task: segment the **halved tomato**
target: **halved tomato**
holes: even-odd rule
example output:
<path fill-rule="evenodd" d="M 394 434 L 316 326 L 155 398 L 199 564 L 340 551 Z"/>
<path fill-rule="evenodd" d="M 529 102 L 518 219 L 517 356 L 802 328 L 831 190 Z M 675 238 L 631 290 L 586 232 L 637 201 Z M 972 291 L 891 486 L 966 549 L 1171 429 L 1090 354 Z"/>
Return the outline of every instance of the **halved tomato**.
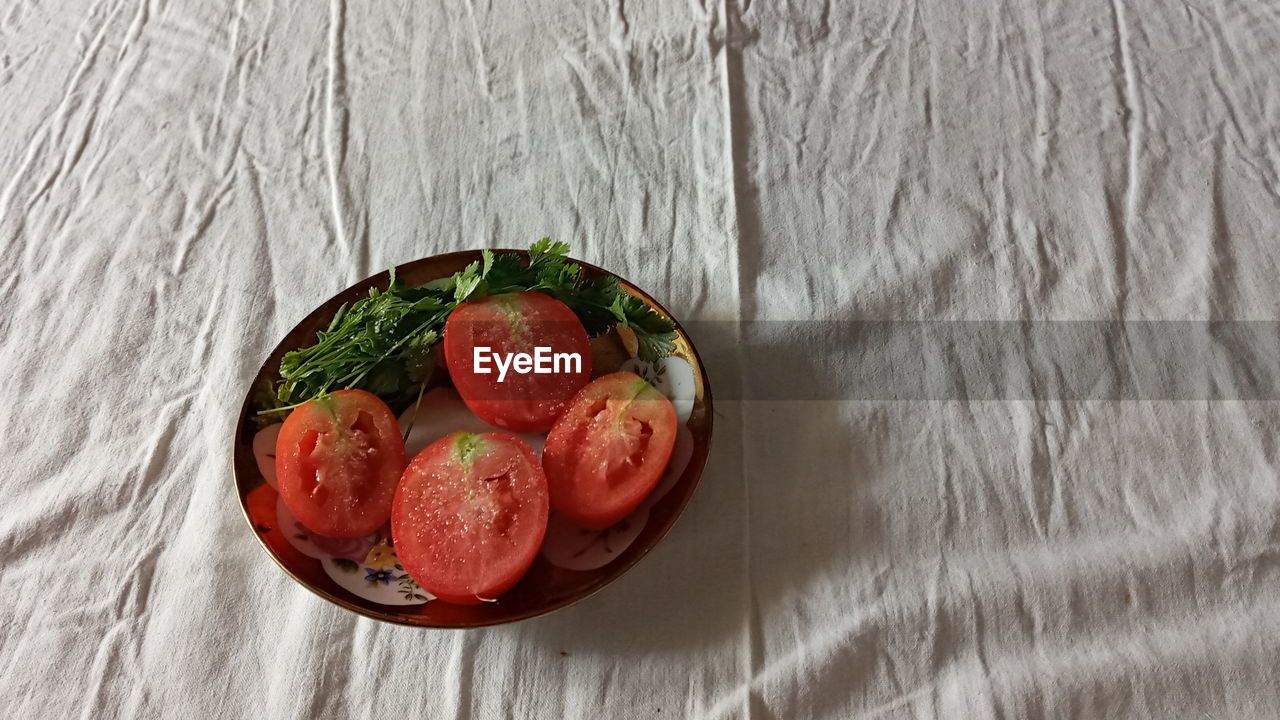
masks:
<path fill-rule="evenodd" d="M 425 589 L 448 603 L 469 604 L 490 600 L 512 587 L 525 573 L 536 556 L 546 530 L 549 511 L 546 478 L 536 455 L 525 442 L 510 434 L 495 432 L 479 434 L 456 432 L 433 443 L 411 461 L 396 490 L 391 521 L 392 536 L 398 559 L 412 578 Z"/>
<path fill-rule="evenodd" d="M 287 507 L 302 524 L 316 533 L 336 537 L 360 537 L 372 533 L 388 521 L 395 486 L 406 464 L 403 442 L 396 417 L 383 401 L 371 393 L 355 389 L 339 391 L 310 401 L 293 410 L 283 424 L 276 445 L 276 465 L 279 489 Z"/>
<path fill-rule="evenodd" d="M 482 419 L 495 426 L 516 432 L 545 432 L 554 422 L 568 401 L 591 377 L 591 349 L 586 331 L 574 312 L 562 302 L 540 292 L 517 292 L 486 297 L 460 304 L 450 315 L 444 329 L 444 355 L 452 381 L 467 406 Z"/>
<path fill-rule="evenodd" d="M 620 372 L 598 378 L 582 389 L 550 431 L 542 458 L 553 508 L 583 528 L 600 529 L 613 525 L 635 509 L 656 486 L 671 456 L 677 433 L 676 415 L 671 401 L 645 380 L 632 373 Z"/>

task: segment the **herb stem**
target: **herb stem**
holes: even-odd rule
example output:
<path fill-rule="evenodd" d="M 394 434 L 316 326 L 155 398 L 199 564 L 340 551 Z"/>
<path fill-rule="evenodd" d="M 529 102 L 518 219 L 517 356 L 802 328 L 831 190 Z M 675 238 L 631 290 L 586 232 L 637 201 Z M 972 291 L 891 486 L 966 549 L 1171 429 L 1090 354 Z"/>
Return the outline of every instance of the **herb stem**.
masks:
<path fill-rule="evenodd" d="M 315 397 L 339 389 L 357 386 L 385 397 L 403 397 L 421 378 L 413 376 L 413 368 L 422 367 L 439 338 L 450 313 L 461 302 L 506 292 L 538 291 L 559 299 L 573 310 L 591 338 L 622 325 L 636 333 L 639 358 L 652 363 L 672 352 L 675 335 L 673 322 L 630 294 L 611 276 L 585 278 L 580 266 L 568 260 L 569 245 L 544 238 L 530 246 L 527 262 L 516 254 L 482 250 L 482 260 L 473 262 L 442 284 L 431 287 L 407 287 L 393 275 L 385 290 L 373 288 L 366 297 L 341 308 L 313 345 L 286 353 L 281 364 L 281 379 L 275 386 L 276 401 L 284 406 L 260 410 L 259 415 L 288 411 Z"/>

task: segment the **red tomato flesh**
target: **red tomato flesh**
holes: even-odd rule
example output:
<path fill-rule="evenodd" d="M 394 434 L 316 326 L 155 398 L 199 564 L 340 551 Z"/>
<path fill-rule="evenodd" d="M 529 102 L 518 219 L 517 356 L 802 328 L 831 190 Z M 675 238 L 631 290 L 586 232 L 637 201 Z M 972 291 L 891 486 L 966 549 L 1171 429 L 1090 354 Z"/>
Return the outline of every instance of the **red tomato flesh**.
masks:
<path fill-rule="evenodd" d="M 286 505 L 302 525 L 319 534 L 335 537 L 363 537 L 382 527 L 388 521 L 395 486 L 406 464 L 405 451 L 397 419 L 388 406 L 373 394 L 360 390 L 344 390 L 310 401 L 293 410 L 283 423 L 276 447 L 276 465 L 280 493 Z"/>
<path fill-rule="evenodd" d="M 402 566 L 419 585 L 445 602 L 471 604 L 493 599 L 510 588 L 524 575 L 536 556 L 545 533 L 549 511 L 546 477 L 539 461 L 528 444 L 511 434 L 495 432 L 479 434 L 455 432 L 431 444 L 410 462 L 395 493 L 391 524 L 393 543 Z"/>
<path fill-rule="evenodd" d="M 571 402 L 549 433 L 542 459 L 548 482 L 552 507 L 581 527 L 588 529 L 601 529 L 611 526 L 633 511 L 656 486 L 670 459 L 677 432 L 677 421 L 673 405 L 661 392 L 635 374 L 620 372 L 601 377 L 587 385 Z"/>
<path fill-rule="evenodd" d="M 591 374 L 591 351 L 586 331 L 572 310 L 560 301 L 539 292 L 519 292 L 491 296 L 461 304 L 451 313 L 444 330 L 444 356 L 452 381 L 466 405 L 479 417 L 494 426 L 516 432 L 544 432 L 549 429 L 573 395 L 589 381 Z M 543 366 L 552 369 L 547 373 L 534 372 L 528 364 L 518 365 L 520 353 L 532 361 L 538 354 L 542 347 Z M 505 376 L 498 366 L 501 357 L 507 359 Z M 476 367 L 477 347 L 483 360 Z"/>

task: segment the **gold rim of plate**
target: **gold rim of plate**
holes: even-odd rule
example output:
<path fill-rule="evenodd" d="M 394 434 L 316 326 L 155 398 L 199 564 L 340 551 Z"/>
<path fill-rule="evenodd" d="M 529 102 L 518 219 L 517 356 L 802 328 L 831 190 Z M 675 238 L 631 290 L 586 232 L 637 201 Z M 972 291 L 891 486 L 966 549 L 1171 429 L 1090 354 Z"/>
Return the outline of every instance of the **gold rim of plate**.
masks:
<path fill-rule="evenodd" d="M 711 386 L 699 353 L 678 319 L 650 295 L 620 276 L 580 260 L 575 260 L 589 276 L 610 275 L 617 278 L 624 289 L 674 321 L 677 335 L 673 355 L 685 359 L 692 367 L 695 386 L 695 402 L 687 424 L 693 437 L 693 455 L 674 488 L 652 507 L 646 524 L 635 541 L 602 569 L 574 571 L 551 567 L 540 555 L 527 575 L 496 602 L 463 607 L 435 601 L 423 605 L 389 606 L 368 601 L 341 588 L 325 575 L 322 583 L 303 576 L 300 568 L 291 568 L 270 548 L 251 520 L 245 497 L 265 482 L 253 457 L 252 440 L 257 428 L 252 421 L 254 391 L 279 378 L 279 361 L 285 352 L 313 343 L 317 331 L 326 328 L 339 306 L 366 296 L 371 287 L 385 288 L 390 279 L 387 271 L 365 278 L 325 301 L 288 332 L 260 367 L 246 391 L 233 434 L 233 478 L 241 514 L 259 545 L 287 576 L 316 595 L 353 613 L 386 622 L 409 626 L 437 628 L 473 628 L 516 622 L 559 610 L 591 596 L 630 570 L 664 537 L 682 513 L 701 478 L 710 449 L 714 414 Z M 479 249 L 429 256 L 396 267 L 397 278 L 416 286 L 454 273 L 482 256 Z M 616 330 L 612 332 L 619 346 L 626 346 Z M 528 257 L 524 250 L 493 250 L 516 253 Z M 597 376 L 615 368 L 596 368 Z M 559 587 L 537 587 L 537 583 L 549 583 Z"/>

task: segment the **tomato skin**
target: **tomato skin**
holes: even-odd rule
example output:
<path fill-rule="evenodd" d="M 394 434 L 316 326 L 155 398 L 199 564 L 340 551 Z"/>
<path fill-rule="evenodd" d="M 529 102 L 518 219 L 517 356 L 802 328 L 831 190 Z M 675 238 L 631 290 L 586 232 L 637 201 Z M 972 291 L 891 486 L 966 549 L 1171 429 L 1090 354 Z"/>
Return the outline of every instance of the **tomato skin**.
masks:
<path fill-rule="evenodd" d="M 673 405 L 662 393 L 637 375 L 621 372 L 603 376 L 583 388 L 570 403 L 549 433 L 541 460 L 547 475 L 552 507 L 581 527 L 587 529 L 604 529 L 616 523 L 633 511 L 656 486 L 669 462 L 676 439 L 677 421 Z"/>
<path fill-rule="evenodd" d="M 395 486 L 406 464 L 404 447 L 397 419 L 388 406 L 373 394 L 360 390 L 343 390 L 307 402 L 292 411 L 283 423 L 276 447 L 276 466 L 280 493 L 286 505 L 302 525 L 321 535 L 349 538 L 366 536 L 386 524 L 389 517 Z"/>
<path fill-rule="evenodd" d="M 396 490 L 391 519 L 392 538 L 400 564 L 418 584 L 441 600 L 457 604 L 473 604 L 496 598 L 520 580 L 535 559 L 546 531 L 549 509 L 546 478 L 537 457 L 528 444 L 511 434 L 496 432 L 477 434 L 455 432 L 431 444 L 411 461 Z"/>
<path fill-rule="evenodd" d="M 588 337 L 582 323 L 568 306 L 558 300 L 539 292 L 517 292 L 486 297 L 460 304 L 446 321 L 443 344 L 445 361 L 455 387 L 466 405 L 478 416 L 491 425 L 514 432 L 541 433 L 549 429 L 573 395 L 590 380 L 592 356 Z M 534 353 L 537 347 L 550 347 L 550 353 L 576 354 L 580 361 L 571 371 L 549 374 L 521 373 L 510 368 L 501 382 L 494 361 L 487 362 L 488 373 L 477 372 L 475 368 L 476 347 L 488 347 L 491 354 Z"/>

